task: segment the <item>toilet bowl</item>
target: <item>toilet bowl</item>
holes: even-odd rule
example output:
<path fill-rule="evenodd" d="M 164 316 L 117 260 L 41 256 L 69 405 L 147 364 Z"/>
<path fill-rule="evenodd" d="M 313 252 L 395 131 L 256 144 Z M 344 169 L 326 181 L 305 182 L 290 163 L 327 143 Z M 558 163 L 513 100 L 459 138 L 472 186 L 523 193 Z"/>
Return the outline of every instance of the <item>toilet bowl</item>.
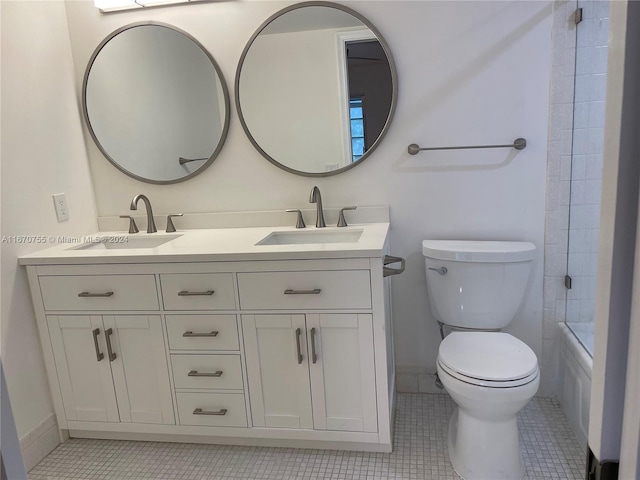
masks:
<path fill-rule="evenodd" d="M 450 460 L 456 472 L 465 480 L 520 480 L 525 474 L 519 446 L 517 414 L 533 397 L 539 386 L 539 369 L 536 355 L 524 342 L 509 334 L 499 331 L 512 321 L 525 295 L 532 262 L 535 257 L 535 246 L 528 242 L 424 240 L 423 244 L 429 300 L 432 312 L 440 324 L 449 326 L 453 331 L 441 341 L 438 354 L 437 371 L 440 381 L 458 406 L 449 423 L 448 445 Z"/>
<path fill-rule="evenodd" d="M 539 370 L 535 354 L 527 345 L 509 334 L 495 332 L 453 332 L 444 339 L 439 350 L 437 369 L 440 380 L 458 407 L 449 424 L 448 444 L 450 460 L 456 472 L 466 480 L 512 480 L 522 478 L 525 473 L 520 453 L 517 422 L 517 414 L 531 399 L 539 387 Z"/>

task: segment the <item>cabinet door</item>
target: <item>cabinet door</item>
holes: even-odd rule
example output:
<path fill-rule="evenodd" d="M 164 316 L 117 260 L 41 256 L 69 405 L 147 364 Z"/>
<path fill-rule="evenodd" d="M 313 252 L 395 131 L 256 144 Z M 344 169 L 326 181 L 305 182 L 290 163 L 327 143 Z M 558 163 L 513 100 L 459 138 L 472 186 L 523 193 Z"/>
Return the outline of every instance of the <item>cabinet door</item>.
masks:
<path fill-rule="evenodd" d="M 377 432 L 377 413 L 373 343 L 372 316 L 364 314 L 308 314 L 306 318 L 307 324 L 310 357 L 309 361 L 312 392 L 314 429 L 321 430 Z"/>
<path fill-rule="evenodd" d="M 81 316 L 46 316 L 66 416 L 67 420 L 106 422 L 120 422 L 112 378 L 111 370 L 106 352 L 105 334 L 101 316 Z"/>
<path fill-rule="evenodd" d="M 307 429 L 313 428 L 307 355 L 305 319 L 304 315 L 243 315 L 242 320 L 245 348 L 253 426 L 258 427 L 273 427 Z"/>
<path fill-rule="evenodd" d="M 111 366 L 121 421 L 129 423 L 168 424 L 175 424 L 175 420 L 169 380 L 168 366 L 160 316 L 152 315 L 104 316 L 105 335 L 112 353 Z"/>

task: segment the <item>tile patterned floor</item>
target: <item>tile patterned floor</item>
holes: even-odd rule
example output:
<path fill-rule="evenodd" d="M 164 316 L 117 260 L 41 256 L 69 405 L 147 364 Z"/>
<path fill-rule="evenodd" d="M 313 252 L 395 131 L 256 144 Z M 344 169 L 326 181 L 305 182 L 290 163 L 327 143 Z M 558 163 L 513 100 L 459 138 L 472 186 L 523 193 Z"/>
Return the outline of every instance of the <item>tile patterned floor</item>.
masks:
<path fill-rule="evenodd" d="M 29 473 L 29 480 L 274 480 L 307 479 L 348 480 L 454 480 L 458 478 L 449 463 L 446 440 L 448 420 L 455 406 L 448 395 L 399 394 L 397 407 L 394 452 L 389 454 L 277 448 L 241 447 L 167 443 L 72 439 L 55 450 Z M 584 478 L 584 454 L 557 403 L 549 399 L 535 398 L 521 413 L 519 417 L 522 450 L 527 472 L 525 479 L 546 480 L 580 480 Z"/>

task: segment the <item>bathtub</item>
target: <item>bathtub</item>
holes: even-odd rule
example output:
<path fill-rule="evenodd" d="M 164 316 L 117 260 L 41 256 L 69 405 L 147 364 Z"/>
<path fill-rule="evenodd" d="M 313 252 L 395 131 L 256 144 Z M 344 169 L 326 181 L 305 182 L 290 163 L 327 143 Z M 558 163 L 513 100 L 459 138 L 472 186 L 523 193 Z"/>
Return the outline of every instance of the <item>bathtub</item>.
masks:
<path fill-rule="evenodd" d="M 563 411 L 574 431 L 582 447 L 586 450 L 587 446 L 592 366 L 592 358 L 566 324 L 560 323 L 559 357 L 560 361 L 559 382 L 560 387 L 559 400 Z"/>

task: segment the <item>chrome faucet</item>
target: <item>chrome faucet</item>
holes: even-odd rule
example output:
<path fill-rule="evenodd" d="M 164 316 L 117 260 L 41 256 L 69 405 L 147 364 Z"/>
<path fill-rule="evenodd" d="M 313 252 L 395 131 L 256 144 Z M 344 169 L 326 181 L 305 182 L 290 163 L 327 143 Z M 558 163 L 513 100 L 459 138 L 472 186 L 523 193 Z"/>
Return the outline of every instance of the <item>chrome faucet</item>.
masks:
<path fill-rule="evenodd" d="M 316 227 L 321 228 L 326 227 L 326 224 L 324 218 L 322 206 L 322 202 L 320 190 L 317 186 L 314 186 L 311 192 L 309 200 L 310 203 L 317 203 L 317 214 Z"/>
<path fill-rule="evenodd" d="M 144 194 L 139 194 L 134 196 L 131 202 L 130 210 L 137 210 L 137 202 L 141 199 L 145 203 L 147 218 L 147 233 L 156 233 L 157 229 L 154 221 L 152 209 L 151 204 L 149 200 Z"/>

